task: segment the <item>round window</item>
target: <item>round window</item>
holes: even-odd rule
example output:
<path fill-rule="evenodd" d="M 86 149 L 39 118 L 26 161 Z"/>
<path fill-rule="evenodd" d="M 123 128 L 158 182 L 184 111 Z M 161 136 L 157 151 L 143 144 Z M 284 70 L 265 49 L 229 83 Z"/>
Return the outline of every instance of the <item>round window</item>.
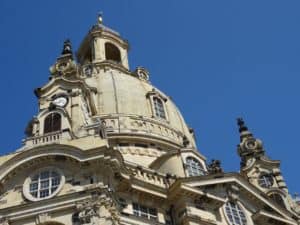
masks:
<path fill-rule="evenodd" d="M 238 204 L 231 202 L 227 202 L 225 205 L 225 209 L 226 215 L 231 225 L 247 225 L 247 221 L 246 216 L 244 212 Z"/>
<path fill-rule="evenodd" d="M 260 176 L 258 180 L 259 185 L 264 188 L 268 188 L 272 186 L 273 186 L 273 176 L 269 174 L 264 174 Z"/>
<path fill-rule="evenodd" d="M 38 200 L 50 198 L 53 196 L 58 193 L 64 183 L 65 179 L 65 178 L 59 170 L 55 168 L 45 168 L 43 169 L 38 171 L 34 173 L 25 180 L 23 187 L 23 192 L 26 198 L 32 201 L 36 201 Z"/>

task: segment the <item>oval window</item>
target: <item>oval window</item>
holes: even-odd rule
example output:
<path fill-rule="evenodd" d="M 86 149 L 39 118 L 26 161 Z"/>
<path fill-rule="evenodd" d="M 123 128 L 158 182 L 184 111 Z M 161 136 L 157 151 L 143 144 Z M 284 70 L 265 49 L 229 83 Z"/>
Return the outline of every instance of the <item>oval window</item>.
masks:
<path fill-rule="evenodd" d="M 51 198 L 53 196 L 58 193 L 58 192 L 61 188 L 65 180 L 64 176 L 62 174 L 58 169 L 54 168 L 45 168 L 34 173 L 25 180 L 23 187 L 23 192 L 26 198 L 33 201 L 37 201 L 38 200 Z"/>

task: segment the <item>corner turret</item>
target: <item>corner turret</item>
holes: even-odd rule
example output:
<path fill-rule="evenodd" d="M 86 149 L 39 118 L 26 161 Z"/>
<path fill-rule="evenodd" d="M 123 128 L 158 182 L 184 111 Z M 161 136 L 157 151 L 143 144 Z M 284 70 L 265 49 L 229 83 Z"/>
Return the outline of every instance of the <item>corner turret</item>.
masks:
<path fill-rule="evenodd" d="M 247 126 L 242 118 L 238 118 L 237 121 L 238 126 L 240 135 L 240 143 L 238 144 L 237 151 L 241 159 L 241 168 L 240 173 L 251 183 L 269 196 L 269 198 L 282 207 L 289 208 L 291 204 L 292 200 L 291 196 L 288 194 L 288 190 L 280 169 L 280 160 L 273 160 L 266 156 L 262 141 L 254 137 L 254 135 L 249 131 Z"/>
<path fill-rule="evenodd" d="M 61 54 L 57 59 L 55 63 L 50 68 L 50 73 L 52 77 L 58 76 L 69 75 L 71 74 L 76 75 L 77 69 L 76 70 L 77 67 L 76 63 L 73 58 L 73 54 L 71 42 L 68 38 L 64 41 L 63 48 Z"/>

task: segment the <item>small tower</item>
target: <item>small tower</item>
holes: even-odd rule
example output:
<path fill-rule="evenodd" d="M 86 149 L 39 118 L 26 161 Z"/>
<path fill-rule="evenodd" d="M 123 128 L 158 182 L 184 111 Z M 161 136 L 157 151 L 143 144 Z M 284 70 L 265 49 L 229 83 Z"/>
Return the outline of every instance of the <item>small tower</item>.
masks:
<path fill-rule="evenodd" d="M 240 143 L 238 144 L 237 151 L 241 159 L 241 174 L 249 180 L 249 182 L 264 192 L 272 199 L 278 204 L 283 207 L 287 207 L 289 201 L 291 201 L 291 197 L 289 196 L 287 187 L 280 170 L 280 160 L 273 160 L 266 156 L 265 151 L 263 147 L 262 141 L 254 137 L 252 133 L 248 129 L 243 119 L 238 117 L 237 122 L 239 128 L 240 138 Z"/>
<path fill-rule="evenodd" d="M 129 45 L 127 41 L 121 38 L 119 33 L 103 25 L 103 19 L 101 13 L 98 17 L 97 23 L 91 29 L 81 44 L 77 54 L 78 61 L 82 66 L 90 64 L 108 64 L 113 65 L 118 67 L 122 67 L 127 70 L 129 70 L 128 57 L 128 53 Z"/>
<path fill-rule="evenodd" d="M 57 59 L 55 63 L 50 68 L 50 72 L 52 77 L 58 76 L 71 75 L 75 75 L 76 77 L 76 70 L 77 66 L 76 63 L 73 58 L 73 54 L 71 42 L 69 39 L 66 39 L 63 44 L 63 46 L 61 54 Z"/>

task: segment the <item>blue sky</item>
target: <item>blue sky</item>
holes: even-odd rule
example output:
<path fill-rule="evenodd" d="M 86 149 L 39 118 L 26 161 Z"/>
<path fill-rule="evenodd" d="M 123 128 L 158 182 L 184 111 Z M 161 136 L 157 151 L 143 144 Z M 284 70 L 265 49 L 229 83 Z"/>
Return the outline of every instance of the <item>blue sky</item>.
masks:
<path fill-rule="evenodd" d="M 253 133 L 262 140 L 269 156 L 273 159 L 282 159 L 282 171 L 291 193 L 300 191 L 298 168 L 300 157 L 299 137 L 300 117 L 299 99 L 300 95 L 300 29 L 299 1 L 239 1 L 217 1 L 191 0 L 187 1 L 165 0 L 142 1 L 138 0 L 90 0 L 86 1 L 56 0 L 47 1 L 31 0 L 26 1 L 0 0 L 0 25 L 1 29 L 0 42 L 1 84 L 0 92 L 2 100 L 1 113 L 1 132 L 0 153 L 4 154 L 17 149 L 21 144 L 25 127 L 29 119 L 37 113 L 37 102 L 32 90 L 46 83 L 49 76 L 49 66 L 53 64 L 60 52 L 64 39 L 70 38 L 75 50 L 79 45 L 81 40 L 95 22 L 98 10 L 104 12 L 104 24 L 120 32 L 122 36 L 130 41 L 130 66 L 132 70 L 139 65 L 145 66 L 150 72 L 152 83 L 171 96 L 181 110 L 188 124 L 195 129 L 199 150 L 209 159 L 221 159 L 225 171 L 237 171 L 239 167 L 239 159 L 236 153 L 236 146 L 239 140 L 235 118 L 242 116 Z"/>

